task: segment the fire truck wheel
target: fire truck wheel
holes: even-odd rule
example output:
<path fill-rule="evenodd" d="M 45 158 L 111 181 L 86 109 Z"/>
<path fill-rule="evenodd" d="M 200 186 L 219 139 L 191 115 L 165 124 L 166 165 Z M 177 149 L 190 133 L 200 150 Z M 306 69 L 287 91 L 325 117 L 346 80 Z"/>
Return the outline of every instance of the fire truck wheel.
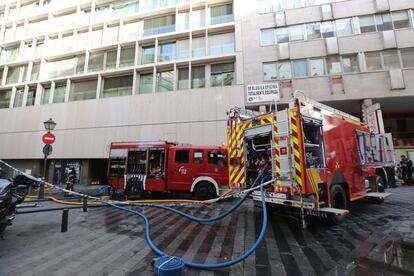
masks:
<path fill-rule="evenodd" d="M 143 186 L 141 180 L 136 178 L 131 178 L 127 183 L 125 191 L 125 195 L 128 196 L 141 196 L 143 192 Z"/>
<path fill-rule="evenodd" d="M 214 186 L 214 185 L 208 182 L 201 182 L 197 184 L 193 191 L 194 195 L 197 199 L 203 200 L 210 199 L 215 197 L 216 193 Z"/>
<path fill-rule="evenodd" d="M 349 209 L 349 205 L 348 201 L 347 196 L 342 186 L 338 184 L 331 186 L 331 204 L 332 208 L 343 209 L 347 210 Z M 337 224 L 341 223 L 344 217 L 340 217 L 333 214 L 328 216 L 328 218 L 329 222 L 333 224 Z"/>

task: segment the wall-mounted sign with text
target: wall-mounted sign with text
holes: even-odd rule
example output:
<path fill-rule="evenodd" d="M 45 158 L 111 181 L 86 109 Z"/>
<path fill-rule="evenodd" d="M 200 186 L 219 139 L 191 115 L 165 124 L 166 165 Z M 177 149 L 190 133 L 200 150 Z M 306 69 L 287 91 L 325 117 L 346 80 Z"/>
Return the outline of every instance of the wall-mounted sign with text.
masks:
<path fill-rule="evenodd" d="M 254 103 L 271 102 L 280 101 L 279 87 L 279 83 L 266 83 L 268 84 L 247 85 L 246 90 L 247 98 L 246 96 L 247 102 L 248 103 Z"/>

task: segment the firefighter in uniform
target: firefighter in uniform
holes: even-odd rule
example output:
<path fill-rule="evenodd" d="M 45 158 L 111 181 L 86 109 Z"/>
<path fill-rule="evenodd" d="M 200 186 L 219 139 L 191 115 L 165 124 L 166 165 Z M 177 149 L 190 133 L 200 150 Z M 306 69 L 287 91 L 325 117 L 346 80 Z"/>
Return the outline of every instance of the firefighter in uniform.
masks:
<path fill-rule="evenodd" d="M 400 163 L 402 172 L 402 178 L 404 182 L 404 185 L 411 185 L 412 183 L 412 169 L 413 165 L 412 161 L 405 156 L 406 155 L 401 155 L 401 159 Z"/>
<path fill-rule="evenodd" d="M 75 172 L 73 168 L 69 168 L 67 173 L 66 176 L 66 189 L 72 191 L 74 190 Z M 65 193 L 65 196 L 70 196 L 70 194 L 69 193 Z"/>

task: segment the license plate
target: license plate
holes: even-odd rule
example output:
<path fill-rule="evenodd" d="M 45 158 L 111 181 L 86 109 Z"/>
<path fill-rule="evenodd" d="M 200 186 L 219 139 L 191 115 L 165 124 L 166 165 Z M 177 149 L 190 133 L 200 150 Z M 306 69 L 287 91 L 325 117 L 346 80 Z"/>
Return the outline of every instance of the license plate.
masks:
<path fill-rule="evenodd" d="M 286 199 L 287 198 L 286 194 L 282 193 L 277 193 L 276 192 L 275 197 L 281 199 Z"/>

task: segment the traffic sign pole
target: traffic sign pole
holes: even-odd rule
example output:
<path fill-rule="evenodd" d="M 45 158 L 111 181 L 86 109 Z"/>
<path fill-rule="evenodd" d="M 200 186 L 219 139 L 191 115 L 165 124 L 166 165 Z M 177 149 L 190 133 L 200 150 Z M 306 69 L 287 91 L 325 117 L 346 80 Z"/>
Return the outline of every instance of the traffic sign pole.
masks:
<path fill-rule="evenodd" d="M 43 141 L 45 145 L 43 148 L 44 159 L 43 172 L 43 181 L 47 181 L 47 156 L 51 154 L 53 149 L 51 145 L 52 144 L 54 143 L 56 139 L 54 135 L 48 131 L 48 132 L 43 135 L 42 137 L 42 141 Z M 38 198 L 40 199 L 44 199 L 44 186 L 45 186 L 44 182 L 41 182 L 40 184 Z"/>

